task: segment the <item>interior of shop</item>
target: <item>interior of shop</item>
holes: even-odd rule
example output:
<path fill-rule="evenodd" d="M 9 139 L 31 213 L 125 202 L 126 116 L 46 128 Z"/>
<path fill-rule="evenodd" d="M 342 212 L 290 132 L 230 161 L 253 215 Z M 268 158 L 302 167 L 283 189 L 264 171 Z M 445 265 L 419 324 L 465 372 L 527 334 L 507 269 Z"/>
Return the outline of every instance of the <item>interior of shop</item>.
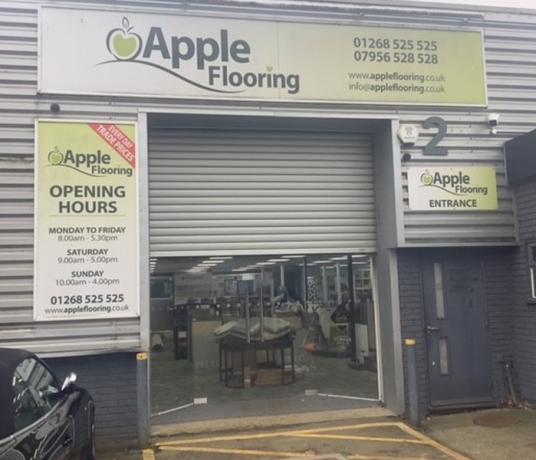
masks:
<path fill-rule="evenodd" d="M 374 307 L 372 257 L 361 254 L 324 254 L 318 255 L 258 256 L 227 256 L 151 259 L 151 397 L 153 424 L 244 416 L 276 415 L 292 412 L 345 409 L 374 404 L 378 397 L 376 330 Z"/>

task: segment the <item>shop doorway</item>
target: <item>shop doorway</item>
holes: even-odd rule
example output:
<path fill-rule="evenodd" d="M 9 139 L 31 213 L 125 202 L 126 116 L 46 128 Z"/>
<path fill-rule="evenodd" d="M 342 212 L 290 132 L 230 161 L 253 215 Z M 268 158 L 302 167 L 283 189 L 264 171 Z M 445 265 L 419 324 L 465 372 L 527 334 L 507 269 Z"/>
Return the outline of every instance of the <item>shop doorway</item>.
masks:
<path fill-rule="evenodd" d="M 491 404 L 491 368 L 483 278 L 482 261 L 478 256 L 456 254 L 455 256 L 427 257 L 424 263 L 424 298 L 425 302 L 428 369 L 430 388 L 430 404 L 432 408 L 466 407 L 483 406 Z"/>
<path fill-rule="evenodd" d="M 374 311 L 372 258 L 366 254 L 324 254 L 320 255 L 255 256 L 224 256 L 153 259 L 152 291 L 151 308 L 159 319 L 158 330 L 152 327 L 151 383 L 153 424 L 218 418 L 285 414 L 289 413 L 345 409 L 374 405 L 378 402 L 376 327 Z M 161 317 L 163 304 L 167 301 L 167 319 Z M 170 286 L 173 290 L 171 298 L 167 296 Z"/>
<path fill-rule="evenodd" d="M 164 275 L 173 277 L 172 305 L 168 308 L 167 329 L 151 329 L 152 358 L 151 383 L 153 424 L 227 417 L 270 415 L 351 408 L 378 403 L 376 324 L 374 315 L 372 255 L 377 247 L 373 132 L 384 127 L 381 121 L 269 117 L 154 114 L 148 117 L 149 209 L 149 239 L 153 282 Z M 163 299 L 151 299 L 151 305 L 162 305 Z"/>

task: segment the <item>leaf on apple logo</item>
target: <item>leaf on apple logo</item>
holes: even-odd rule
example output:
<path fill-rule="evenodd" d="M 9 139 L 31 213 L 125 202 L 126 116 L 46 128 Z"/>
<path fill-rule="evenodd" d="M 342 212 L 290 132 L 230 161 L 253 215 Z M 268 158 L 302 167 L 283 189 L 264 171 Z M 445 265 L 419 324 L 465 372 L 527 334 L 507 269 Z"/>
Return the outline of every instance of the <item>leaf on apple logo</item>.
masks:
<path fill-rule="evenodd" d="M 134 26 L 130 26 L 129 20 L 127 17 L 123 17 L 122 20 L 122 22 L 123 28 L 125 32 L 129 32 L 133 27 Z"/>

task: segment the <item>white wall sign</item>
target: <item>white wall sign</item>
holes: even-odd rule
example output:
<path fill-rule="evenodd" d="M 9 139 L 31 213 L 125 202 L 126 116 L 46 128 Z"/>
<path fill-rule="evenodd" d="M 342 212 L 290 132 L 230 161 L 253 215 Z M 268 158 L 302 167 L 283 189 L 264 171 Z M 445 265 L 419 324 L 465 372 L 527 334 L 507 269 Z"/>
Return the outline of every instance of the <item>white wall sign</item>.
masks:
<path fill-rule="evenodd" d="M 496 173 L 495 168 L 486 166 L 480 167 L 471 167 L 462 166 L 458 167 L 408 167 L 408 184 L 409 206 L 411 210 L 448 211 L 465 211 L 496 210 L 498 207 Z"/>
<path fill-rule="evenodd" d="M 39 91 L 44 93 L 171 97 L 175 98 L 296 100 L 345 102 L 482 106 L 487 104 L 482 32 L 473 30 L 429 30 L 418 28 L 375 27 L 334 24 L 306 24 L 225 18 L 154 14 L 116 10 L 101 11 L 44 6 L 40 10 L 39 63 Z"/>
<path fill-rule="evenodd" d="M 138 253 L 139 241 L 136 127 L 134 123 L 43 121 L 37 121 L 35 217 L 34 319 L 48 321 L 128 317 L 139 315 L 139 274 Z"/>

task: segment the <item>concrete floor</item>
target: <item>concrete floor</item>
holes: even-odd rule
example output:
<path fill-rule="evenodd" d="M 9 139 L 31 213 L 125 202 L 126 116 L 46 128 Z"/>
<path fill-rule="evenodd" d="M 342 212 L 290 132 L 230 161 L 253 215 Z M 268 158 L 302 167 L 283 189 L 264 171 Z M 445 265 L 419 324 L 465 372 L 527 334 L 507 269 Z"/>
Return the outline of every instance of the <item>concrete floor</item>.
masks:
<path fill-rule="evenodd" d="M 377 417 L 377 409 L 366 409 L 371 412 L 351 419 L 286 425 L 283 419 L 279 425 L 260 429 L 228 429 L 213 433 L 174 435 L 154 439 L 152 448 L 143 452 L 115 453 L 101 453 L 98 460 L 169 460 L 179 458 L 183 460 L 248 460 L 254 458 L 276 460 L 286 458 L 328 460 L 388 460 L 392 459 L 403 460 L 469 460 L 536 460 L 536 412 L 532 410 L 506 409 L 473 412 L 431 417 L 419 432 L 410 428 L 395 417 Z M 504 426 L 489 427 L 476 424 L 480 418 L 491 414 L 507 421 Z"/>
<path fill-rule="evenodd" d="M 358 397 L 375 400 L 378 396 L 377 374 L 366 370 L 354 370 L 348 366 L 348 359 L 319 357 L 302 355 L 298 361 L 296 369 L 296 382 L 288 385 L 257 386 L 243 389 L 227 388 L 219 379 L 217 368 L 196 369 L 186 360 L 175 361 L 171 352 L 165 351 L 152 354 L 151 363 L 152 413 L 154 414 L 189 404 L 196 398 L 207 398 L 209 404 L 197 405 L 166 414 L 153 416 L 152 425 L 216 418 L 286 414 L 290 412 L 304 412 L 356 408 L 375 404 L 375 402 L 314 395 L 306 397 L 306 389 L 310 395 L 313 389 L 322 394 Z"/>
<path fill-rule="evenodd" d="M 454 447 L 474 460 L 536 460 L 536 411 L 519 409 L 496 409 L 494 410 L 482 411 L 432 417 L 425 423 L 424 432 L 441 442 Z M 498 425 L 504 426 L 489 427 L 475 424 L 482 417 L 492 415 L 496 420 Z"/>
<path fill-rule="evenodd" d="M 445 460 L 454 458 L 447 449 L 439 449 L 432 440 L 428 440 L 419 433 L 412 430 L 393 417 L 389 418 L 358 420 L 333 423 L 319 423 L 274 430 L 234 432 L 220 433 L 216 435 L 183 437 L 154 443 L 154 451 L 158 460 L 169 460 L 179 458 L 186 460 L 218 460 L 242 459 L 247 460 L 252 458 L 265 459 L 301 458 L 306 459 L 320 458 L 347 459 L 395 459 L 404 460 L 422 458 L 437 460 Z"/>

